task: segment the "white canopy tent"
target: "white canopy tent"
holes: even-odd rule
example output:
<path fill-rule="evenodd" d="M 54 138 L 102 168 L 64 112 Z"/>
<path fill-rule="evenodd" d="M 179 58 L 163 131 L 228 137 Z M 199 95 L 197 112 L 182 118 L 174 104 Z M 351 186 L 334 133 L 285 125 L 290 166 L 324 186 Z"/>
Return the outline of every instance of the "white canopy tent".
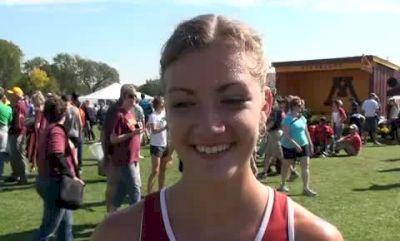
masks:
<path fill-rule="evenodd" d="M 120 91 L 122 84 L 118 83 L 114 83 L 104 88 L 92 93 L 85 96 L 81 96 L 79 97 L 79 101 L 91 100 L 96 102 L 99 100 L 115 100 L 119 99 L 120 95 Z M 145 99 L 153 100 L 152 99 L 154 98 L 148 95 L 145 95 Z M 140 100 L 140 98 L 141 92 L 137 92 L 137 95 Z"/>

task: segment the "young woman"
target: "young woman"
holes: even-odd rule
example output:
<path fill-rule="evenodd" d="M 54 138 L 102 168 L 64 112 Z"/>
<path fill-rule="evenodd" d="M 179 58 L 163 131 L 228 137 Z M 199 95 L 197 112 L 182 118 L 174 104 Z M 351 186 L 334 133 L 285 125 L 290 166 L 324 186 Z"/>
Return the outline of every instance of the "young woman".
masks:
<path fill-rule="evenodd" d="M 301 114 L 302 104 L 302 100 L 298 97 L 292 97 L 289 103 L 290 110 L 282 122 L 283 131 L 283 135 L 281 143 L 282 144 L 283 156 L 284 160 L 282 164 L 281 175 L 281 185 L 278 190 L 284 192 L 289 192 L 286 182 L 291 163 L 298 159 L 300 160 L 302 170 L 303 188 L 303 193 L 308 196 L 315 196 L 317 193 L 311 190 L 309 186 L 309 174 L 310 176 L 309 165 L 310 155 L 314 152 L 311 138 L 307 128 L 307 119 Z"/>
<path fill-rule="evenodd" d="M 132 205 L 140 201 L 141 197 L 141 182 L 139 165 L 140 139 L 140 135 L 142 132 L 142 127 L 137 122 L 131 111 L 134 106 L 136 97 L 136 91 L 133 85 L 129 84 L 130 85 L 125 85 L 121 88 L 120 105 L 115 117 L 112 131 L 110 137 L 110 143 L 112 146 L 112 153 L 111 161 L 107 175 L 109 188 L 112 190 L 110 195 L 113 197 L 111 199 L 112 205 L 109 212 L 115 212 L 122 204 L 126 196 L 128 196 L 128 202 Z"/>
<path fill-rule="evenodd" d="M 342 107 L 342 101 L 338 100 L 334 100 L 332 104 L 332 112 L 331 117 L 335 140 L 339 140 L 342 136 L 344 124 L 345 120 L 346 122 L 347 116 L 345 111 Z"/>
<path fill-rule="evenodd" d="M 148 193 L 152 193 L 155 182 L 157 177 L 160 191 L 163 186 L 164 186 L 165 178 L 166 165 L 170 159 L 168 154 L 167 141 L 167 123 L 165 117 L 164 105 L 164 101 L 162 97 L 156 96 L 153 101 L 153 106 L 154 110 L 152 114 L 150 114 L 148 121 L 148 126 L 149 124 L 151 134 L 150 141 L 150 151 L 152 162 L 152 169 L 150 175 L 148 179 L 148 184 L 147 188 Z"/>
<path fill-rule="evenodd" d="M 264 124 L 269 114 L 272 102 L 271 91 L 263 85 L 266 78 L 267 63 L 263 55 L 260 37 L 246 25 L 221 16 L 211 15 L 202 15 L 180 24 L 165 45 L 161 59 L 161 77 L 165 87 L 167 121 L 173 147 L 184 163 L 184 171 L 180 180 L 173 186 L 152 194 L 135 206 L 108 218 L 99 226 L 92 237 L 92 241 L 117 240 L 121 241 L 152 240 L 254 240 L 282 241 L 287 240 L 308 241 L 320 240 L 329 241 L 341 241 L 342 237 L 334 227 L 311 213 L 285 196 L 260 183 L 253 174 L 250 164 L 250 159 L 256 143 L 260 124 Z"/>

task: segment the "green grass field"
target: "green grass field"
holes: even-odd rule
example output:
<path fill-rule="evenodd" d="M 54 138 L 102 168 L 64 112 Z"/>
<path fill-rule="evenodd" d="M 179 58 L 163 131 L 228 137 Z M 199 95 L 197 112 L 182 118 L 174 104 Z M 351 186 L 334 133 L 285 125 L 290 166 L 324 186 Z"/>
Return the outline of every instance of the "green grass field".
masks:
<path fill-rule="evenodd" d="M 400 145 L 378 147 L 366 146 L 359 157 L 343 157 L 311 159 L 311 180 L 312 188 L 318 192 L 318 197 L 310 198 L 301 195 L 301 180 L 299 179 L 290 184 L 290 194 L 292 198 L 312 211 L 337 226 L 347 240 L 354 241 L 400 241 Z M 33 233 L 39 227 L 42 213 L 42 202 L 31 184 L 27 186 L 20 186 L 6 185 L 0 193 L 0 241 L 21 241 L 30 240 Z M 74 238 L 79 241 L 88 240 L 95 226 L 104 218 L 105 212 L 104 199 L 105 179 L 97 175 L 96 161 L 91 158 L 86 147 L 83 177 L 87 184 L 85 192 L 85 204 L 83 209 L 74 212 Z M 145 147 L 141 153 L 146 157 L 141 163 L 142 182 L 146 183 L 149 170 L 149 151 Z M 178 163 L 176 159 L 169 168 L 167 175 L 167 184 L 171 185 L 181 176 L 177 170 Z M 279 183 L 279 177 L 270 177 L 267 182 L 273 187 L 277 187 Z M 9 174 L 9 165 L 6 164 L 5 176 Z M 30 178 L 32 184 L 34 179 Z"/>

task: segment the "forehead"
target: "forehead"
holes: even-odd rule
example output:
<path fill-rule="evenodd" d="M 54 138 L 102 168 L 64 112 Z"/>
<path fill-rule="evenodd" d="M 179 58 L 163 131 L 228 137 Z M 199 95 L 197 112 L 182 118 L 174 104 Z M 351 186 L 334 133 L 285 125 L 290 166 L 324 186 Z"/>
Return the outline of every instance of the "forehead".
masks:
<path fill-rule="evenodd" d="M 223 81 L 247 81 L 254 80 L 249 71 L 249 65 L 251 65 L 252 59 L 249 55 L 241 51 L 235 46 L 228 44 L 221 43 L 219 44 L 214 44 L 206 49 L 190 53 L 185 55 L 170 65 L 166 70 L 164 77 L 167 88 L 176 85 L 182 85 L 203 88 L 208 84 L 217 84 Z"/>
<path fill-rule="evenodd" d="M 136 91 L 133 89 L 126 89 L 125 91 L 124 89 L 123 95 L 136 94 Z"/>

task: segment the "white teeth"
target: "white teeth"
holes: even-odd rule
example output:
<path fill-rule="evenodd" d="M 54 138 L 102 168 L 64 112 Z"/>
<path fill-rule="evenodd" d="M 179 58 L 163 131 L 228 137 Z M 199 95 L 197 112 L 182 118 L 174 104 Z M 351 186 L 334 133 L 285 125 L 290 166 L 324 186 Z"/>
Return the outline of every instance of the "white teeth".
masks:
<path fill-rule="evenodd" d="M 198 151 L 201 152 L 205 152 L 205 147 L 203 146 L 198 146 Z"/>
<path fill-rule="evenodd" d="M 229 144 L 220 144 L 222 145 L 212 146 L 205 146 L 197 145 L 195 146 L 197 151 L 203 153 L 210 154 L 214 154 L 222 152 L 227 150 L 230 146 Z"/>

